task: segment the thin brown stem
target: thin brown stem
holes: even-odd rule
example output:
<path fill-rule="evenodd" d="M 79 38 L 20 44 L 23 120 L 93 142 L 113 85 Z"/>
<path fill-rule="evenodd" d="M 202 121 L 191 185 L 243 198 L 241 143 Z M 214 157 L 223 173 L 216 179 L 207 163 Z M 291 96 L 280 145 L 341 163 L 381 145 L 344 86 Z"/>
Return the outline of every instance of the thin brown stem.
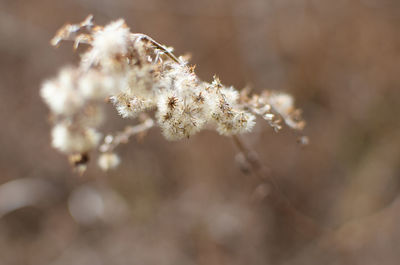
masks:
<path fill-rule="evenodd" d="M 106 136 L 104 140 L 104 142 L 100 147 L 100 152 L 109 152 L 113 151 L 116 147 L 122 143 L 126 143 L 128 141 L 129 137 L 145 132 L 154 126 L 154 122 L 151 118 L 147 118 L 141 123 L 134 126 L 130 126 L 126 127 L 124 131 L 116 133 L 114 136 L 110 135 Z"/>
<path fill-rule="evenodd" d="M 174 61 L 179 64 L 183 64 L 182 63 L 172 52 L 168 50 L 168 48 L 161 44 L 156 41 L 150 37 L 144 34 L 140 33 L 133 34 L 145 40 L 150 42 L 151 43 L 157 48 L 163 51 L 169 57 Z"/>
<path fill-rule="evenodd" d="M 250 168 L 250 172 L 260 181 L 268 183 L 270 188 L 266 198 L 277 213 L 282 216 L 288 223 L 292 225 L 295 230 L 312 239 L 319 237 L 326 232 L 328 232 L 328 229 L 322 227 L 316 223 L 313 219 L 297 210 L 292 204 L 286 195 L 282 192 L 272 174 L 267 170 L 265 168 L 254 152 L 247 147 L 239 137 L 234 135 L 232 137 L 235 145 L 243 155 Z"/>

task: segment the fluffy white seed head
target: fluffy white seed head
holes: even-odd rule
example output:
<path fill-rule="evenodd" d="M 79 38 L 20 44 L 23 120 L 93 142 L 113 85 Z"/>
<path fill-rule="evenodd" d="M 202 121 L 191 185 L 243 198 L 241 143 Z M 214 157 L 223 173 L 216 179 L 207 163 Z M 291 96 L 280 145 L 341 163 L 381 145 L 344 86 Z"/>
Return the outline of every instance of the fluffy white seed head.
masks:
<path fill-rule="evenodd" d="M 77 74 L 72 68 L 67 68 L 62 70 L 57 78 L 46 82 L 42 86 L 41 91 L 41 95 L 43 99 L 49 107 L 54 114 L 61 115 L 71 115 L 77 112 L 84 104 L 84 100 L 75 86 L 75 82 Z"/>
<path fill-rule="evenodd" d="M 239 96 L 239 92 L 235 89 L 232 87 L 223 87 L 221 90 L 221 92 L 224 96 L 227 103 L 231 105 L 236 105 L 238 102 Z"/>
<path fill-rule="evenodd" d="M 100 156 L 98 160 L 98 164 L 101 169 L 105 171 L 116 168 L 120 163 L 120 158 L 115 153 L 111 153 L 107 152 L 108 153 L 102 153 Z"/>
<path fill-rule="evenodd" d="M 272 106 L 278 113 L 283 114 L 289 114 L 293 109 L 294 101 L 292 96 L 288 94 L 284 93 L 273 93 L 269 98 L 270 103 Z"/>
<path fill-rule="evenodd" d="M 53 147 L 64 153 L 70 154 L 73 153 L 83 153 L 88 151 L 97 146 L 102 135 L 92 128 L 88 128 L 83 130 L 75 130 L 64 124 L 57 124 L 52 131 L 52 143 Z"/>
<path fill-rule="evenodd" d="M 126 73 L 126 86 L 122 87 L 122 92 L 130 96 L 133 96 L 145 98 L 150 98 L 155 97 L 155 87 L 158 81 L 159 81 L 154 74 L 157 70 L 155 66 L 151 65 L 145 65 L 140 67 L 134 66 Z"/>
<path fill-rule="evenodd" d="M 79 78 L 78 84 L 79 92 L 85 99 L 90 100 L 104 100 L 107 96 L 111 95 L 116 91 L 117 85 L 114 78 L 102 74 L 98 71 L 92 70 L 86 73 L 86 74 Z"/>
<path fill-rule="evenodd" d="M 165 137 L 170 140 L 177 140 L 185 137 L 189 137 L 201 130 L 209 119 L 210 115 L 209 109 L 206 104 L 205 100 L 200 93 L 196 93 L 195 86 L 189 90 L 178 89 L 175 91 L 166 91 L 160 94 L 158 98 L 157 107 L 158 111 L 156 117 Z"/>
<path fill-rule="evenodd" d="M 134 96 L 131 97 L 126 94 L 120 93 L 122 94 L 116 95 L 118 96 L 113 96 L 110 98 L 112 103 L 113 103 L 119 115 L 123 117 L 124 118 L 132 118 L 136 117 L 139 113 L 143 112 L 148 109 L 152 108 L 154 106 L 154 102 L 150 99 L 134 97 Z"/>
<path fill-rule="evenodd" d="M 218 123 L 217 124 L 217 130 L 221 135 L 225 135 L 227 136 L 244 133 L 249 132 L 252 130 L 255 124 L 255 116 L 247 112 L 241 111 L 239 112 L 235 112 L 233 113 L 233 117 L 228 120 L 222 121 Z"/>
<path fill-rule="evenodd" d="M 123 19 L 119 19 L 118 21 L 112 22 L 102 29 L 96 32 L 93 37 L 93 41 L 92 45 L 94 50 L 96 54 L 107 57 L 111 57 L 117 54 L 126 54 L 128 49 L 128 45 L 130 33 L 129 29 L 126 25 Z"/>

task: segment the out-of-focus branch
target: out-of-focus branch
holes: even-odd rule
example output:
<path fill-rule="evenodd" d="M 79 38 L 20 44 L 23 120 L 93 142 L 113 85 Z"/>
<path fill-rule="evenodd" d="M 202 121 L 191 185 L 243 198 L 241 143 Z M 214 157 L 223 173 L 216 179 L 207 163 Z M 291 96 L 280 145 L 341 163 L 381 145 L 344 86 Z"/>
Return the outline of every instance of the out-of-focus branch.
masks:
<path fill-rule="evenodd" d="M 126 143 L 131 136 L 140 134 L 145 132 L 154 126 L 154 120 L 148 117 L 143 121 L 143 122 L 134 126 L 130 126 L 126 127 L 124 131 L 119 132 L 114 135 L 116 136 L 108 135 L 105 137 L 104 142 L 100 147 L 100 151 L 103 152 L 110 152 L 114 150 L 118 145 L 122 143 Z"/>
<path fill-rule="evenodd" d="M 269 188 L 267 194 L 265 194 L 265 198 L 279 215 L 281 215 L 287 222 L 292 224 L 293 229 L 312 239 L 320 236 L 329 230 L 320 226 L 311 218 L 302 213 L 295 208 L 285 194 L 281 191 L 274 178 L 266 168 L 264 167 L 254 151 L 250 150 L 238 136 L 234 135 L 232 138 L 235 145 L 243 155 L 251 173 L 260 181 L 268 183 Z"/>

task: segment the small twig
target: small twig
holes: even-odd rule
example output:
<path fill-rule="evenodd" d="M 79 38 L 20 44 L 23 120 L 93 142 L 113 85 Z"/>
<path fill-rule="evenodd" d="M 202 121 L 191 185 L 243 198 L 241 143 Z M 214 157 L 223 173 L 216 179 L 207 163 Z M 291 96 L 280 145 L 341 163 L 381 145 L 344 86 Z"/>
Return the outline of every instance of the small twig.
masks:
<path fill-rule="evenodd" d="M 168 48 L 161 44 L 156 41 L 150 37 L 144 34 L 140 33 L 139 33 L 132 34 L 136 36 L 137 36 L 142 39 L 144 39 L 150 42 L 157 48 L 165 52 L 165 54 L 169 57 L 174 61 L 179 64 L 183 64 Z"/>
<path fill-rule="evenodd" d="M 127 142 L 131 136 L 139 134 L 144 132 L 154 126 L 154 120 L 150 118 L 148 118 L 138 125 L 126 127 L 124 131 L 116 133 L 115 136 L 109 135 L 107 135 L 104 139 L 104 143 L 99 147 L 100 152 L 110 152 L 114 150 L 119 144 Z"/>

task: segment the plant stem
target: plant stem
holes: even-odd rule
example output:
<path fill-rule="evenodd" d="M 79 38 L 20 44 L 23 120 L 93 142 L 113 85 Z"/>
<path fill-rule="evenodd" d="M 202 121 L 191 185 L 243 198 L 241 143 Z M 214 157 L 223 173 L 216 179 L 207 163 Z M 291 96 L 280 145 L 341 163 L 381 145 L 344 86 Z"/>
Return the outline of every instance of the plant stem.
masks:
<path fill-rule="evenodd" d="M 134 35 L 138 36 L 142 39 L 144 39 L 150 42 L 157 48 L 165 52 L 165 54 L 169 57 L 174 61 L 179 64 L 182 64 L 182 62 L 170 51 L 163 45 L 159 43 L 150 37 L 144 34 L 140 33 L 135 33 Z"/>
<path fill-rule="evenodd" d="M 329 231 L 319 225 L 311 218 L 305 215 L 296 209 L 284 193 L 282 192 L 273 176 L 265 169 L 256 155 L 255 152 L 249 149 L 238 136 L 234 135 L 232 138 L 235 145 L 243 155 L 250 168 L 251 173 L 260 181 L 265 181 L 270 187 L 269 191 L 266 198 L 274 209 L 280 215 L 297 231 L 311 239 L 317 238 Z"/>

